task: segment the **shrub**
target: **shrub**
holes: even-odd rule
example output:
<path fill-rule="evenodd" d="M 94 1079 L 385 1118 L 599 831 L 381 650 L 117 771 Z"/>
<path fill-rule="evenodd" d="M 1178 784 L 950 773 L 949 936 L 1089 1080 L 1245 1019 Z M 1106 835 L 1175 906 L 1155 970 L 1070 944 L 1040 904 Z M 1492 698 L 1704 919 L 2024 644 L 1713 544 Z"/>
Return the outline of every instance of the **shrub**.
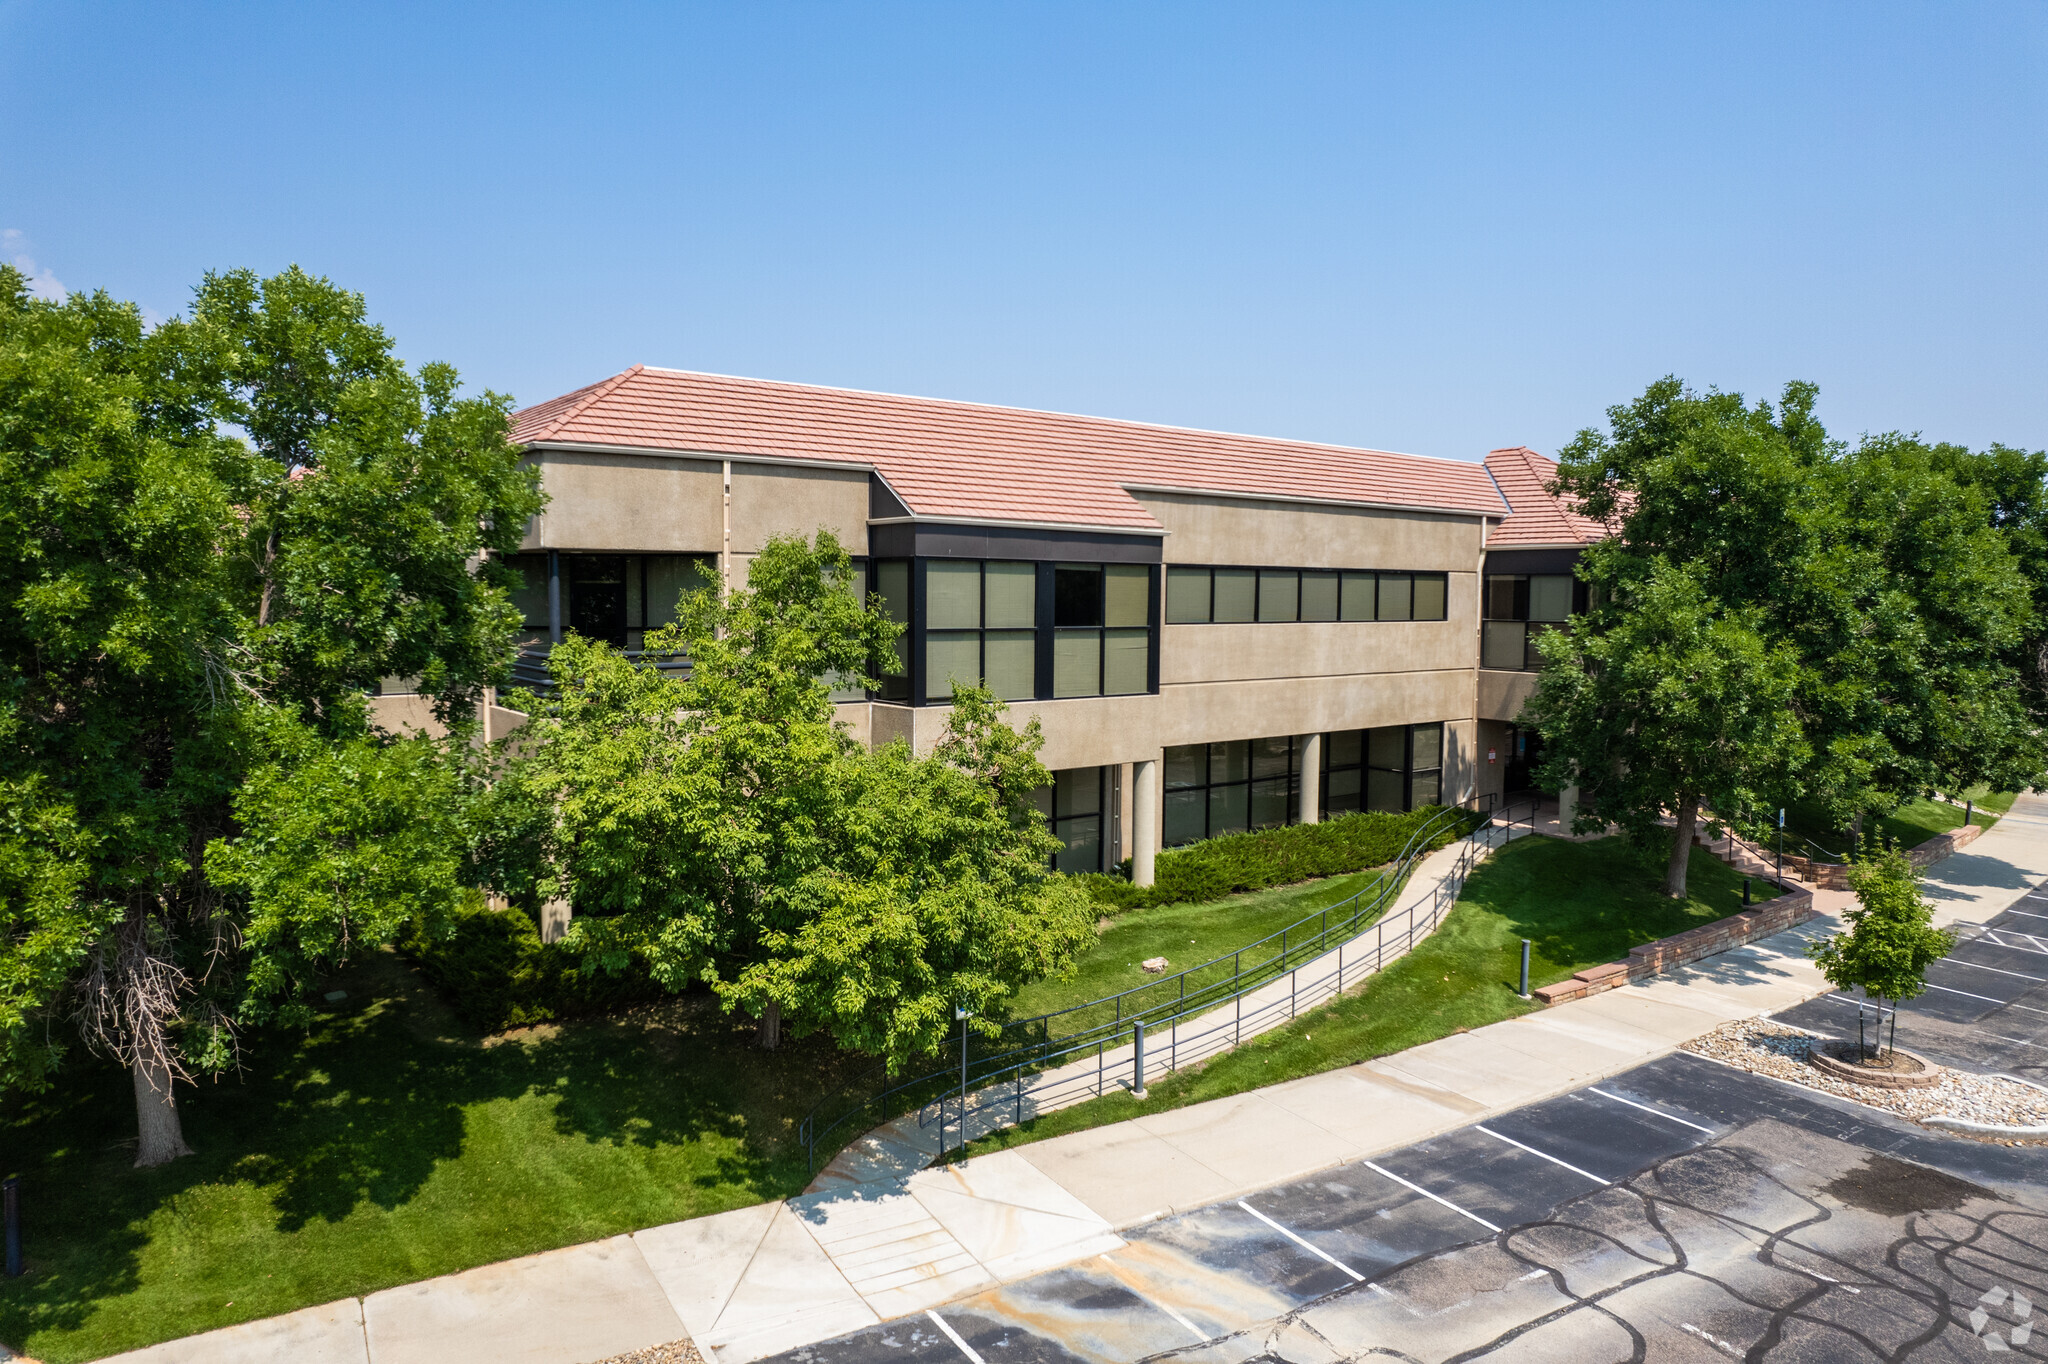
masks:
<path fill-rule="evenodd" d="M 1287 826 L 1222 836 L 1156 854 L 1154 886 L 1143 889 L 1118 876 L 1086 873 L 1079 877 L 1098 904 L 1120 910 L 1212 900 L 1237 893 L 1323 877 L 1353 873 L 1390 862 L 1399 855 L 1411 836 L 1445 807 L 1424 807 L 1405 813 L 1380 812 L 1342 815 L 1317 824 Z M 1428 843 L 1438 848 L 1473 829 L 1481 817 L 1461 811 L 1462 819 L 1450 821 Z"/>
<path fill-rule="evenodd" d="M 543 943 L 532 920 L 519 910 L 496 911 L 479 905 L 457 911 L 452 934 L 439 940 L 428 938 L 416 919 L 397 944 L 446 995 L 461 1017 L 487 1033 L 545 1021 L 606 1012 L 663 995 L 637 957 L 625 972 L 587 975 L 579 971 L 580 957 L 560 945 Z"/>

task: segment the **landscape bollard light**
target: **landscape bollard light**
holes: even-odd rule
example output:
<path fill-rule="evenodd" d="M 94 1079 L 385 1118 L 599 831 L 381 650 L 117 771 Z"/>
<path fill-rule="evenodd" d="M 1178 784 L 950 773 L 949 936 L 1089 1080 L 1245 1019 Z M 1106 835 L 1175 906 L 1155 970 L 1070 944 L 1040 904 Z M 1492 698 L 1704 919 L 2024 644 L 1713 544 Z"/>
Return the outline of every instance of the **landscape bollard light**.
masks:
<path fill-rule="evenodd" d="M 1745 877 L 1743 881 L 1743 896 L 1742 903 L 1745 908 L 1750 907 L 1752 903 L 1751 890 L 1751 877 Z"/>
<path fill-rule="evenodd" d="M 10 1176 L 0 1183 L 0 1199 L 4 1199 L 5 1249 L 5 1275 L 10 1278 L 22 1275 L 22 1265 L 19 1218 L 19 1176 Z"/>
<path fill-rule="evenodd" d="M 1518 993 L 1525 1000 L 1529 995 L 1529 975 L 1531 940 L 1523 939 L 1521 943 L 1520 966 L 1520 981 Z"/>
<path fill-rule="evenodd" d="M 1973 810 L 1974 802 L 1973 801 L 1966 801 L 1966 816 L 1965 823 L 1966 827 L 1972 824 L 1973 820 Z"/>
<path fill-rule="evenodd" d="M 1145 1026 L 1142 1020 L 1133 1020 L 1134 1057 L 1134 1079 L 1133 1098 L 1143 1100 L 1147 1098 L 1147 1091 L 1145 1085 Z"/>

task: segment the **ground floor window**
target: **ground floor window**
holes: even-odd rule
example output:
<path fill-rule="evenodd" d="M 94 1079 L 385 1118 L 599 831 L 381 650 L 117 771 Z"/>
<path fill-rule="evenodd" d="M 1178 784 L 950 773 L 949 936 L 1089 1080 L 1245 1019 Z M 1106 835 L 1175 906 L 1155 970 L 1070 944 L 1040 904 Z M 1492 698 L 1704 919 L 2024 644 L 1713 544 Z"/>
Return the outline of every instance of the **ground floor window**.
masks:
<path fill-rule="evenodd" d="M 1227 833 L 1287 824 L 1299 819 L 1299 783 L 1302 745 L 1301 736 L 1276 736 L 1267 738 L 1170 747 L 1164 751 L 1164 846 L 1175 846 Z"/>
<path fill-rule="evenodd" d="M 1053 786 L 1039 790 L 1039 804 L 1054 835 L 1064 845 L 1054 856 L 1054 869 L 1063 872 L 1096 872 L 1104 870 L 1108 823 L 1107 767 L 1093 767 L 1055 771 Z"/>
<path fill-rule="evenodd" d="M 1323 809 L 1326 816 L 1362 811 L 1400 811 L 1440 802 L 1442 791 L 1444 728 L 1441 722 L 1332 732 L 1324 738 Z"/>

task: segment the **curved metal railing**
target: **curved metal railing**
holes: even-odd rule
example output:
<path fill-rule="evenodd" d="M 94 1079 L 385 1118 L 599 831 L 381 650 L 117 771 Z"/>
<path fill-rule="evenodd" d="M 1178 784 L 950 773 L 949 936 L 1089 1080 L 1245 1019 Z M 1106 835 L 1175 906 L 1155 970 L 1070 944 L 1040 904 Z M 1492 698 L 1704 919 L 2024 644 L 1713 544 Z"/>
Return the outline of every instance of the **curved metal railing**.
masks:
<path fill-rule="evenodd" d="M 920 1128 L 939 1122 L 943 1149 L 949 1109 L 955 1105 L 964 1132 L 971 1100 L 989 1088 L 1010 1091 L 995 1107 L 1009 1107 L 1020 1122 L 1028 1099 L 1035 1112 L 1085 1092 L 1104 1093 L 1113 1066 L 1129 1066 L 1133 1077 L 1170 1070 L 1220 1052 L 1377 971 L 1433 929 L 1457 894 L 1434 894 L 1427 906 L 1410 906 L 1390 935 L 1384 915 L 1421 859 L 1452 839 L 1477 812 L 1447 806 L 1414 830 L 1398 857 L 1368 887 L 1257 941 L 1170 976 L 1087 1002 L 1005 1024 L 995 1039 L 969 1034 L 964 1059 L 911 1077 L 891 1078 L 881 1064 L 854 1082 L 868 1091 L 826 1116 L 836 1096 L 821 1097 L 798 1126 L 813 1176 L 820 1148 L 916 1109 Z M 1534 820 L 1537 804 L 1530 801 L 1525 817 L 1516 814 L 1520 801 L 1487 813 L 1466 832 L 1491 831 Z M 1350 942 L 1377 920 L 1377 942 L 1345 959 Z M 1468 840 L 1466 853 L 1445 885 L 1461 884 L 1480 844 Z M 1186 1036 L 1182 1025 L 1227 1008 L 1233 1013 Z M 1335 943 L 1335 962 L 1303 983 L 1300 971 L 1330 954 Z M 1285 998 L 1245 1001 L 1284 980 L 1289 983 Z M 1162 1053 L 1143 1055 L 1145 1037 L 1163 1030 Z"/>

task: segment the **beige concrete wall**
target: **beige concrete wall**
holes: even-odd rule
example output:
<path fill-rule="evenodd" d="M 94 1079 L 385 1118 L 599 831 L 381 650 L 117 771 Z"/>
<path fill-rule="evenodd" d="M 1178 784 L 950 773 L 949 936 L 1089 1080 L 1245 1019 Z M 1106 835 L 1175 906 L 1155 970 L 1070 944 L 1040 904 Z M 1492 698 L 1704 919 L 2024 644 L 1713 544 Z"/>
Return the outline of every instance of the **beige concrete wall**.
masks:
<path fill-rule="evenodd" d="M 1272 679 L 1165 687 L 1159 696 L 1096 697 L 1011 703 L 1009 717 L 1018 728 L 1038 718 L 1045 738 L 1040 760 L 1053 769 L 1128 763 L 1156 756 L 1163 748 L 1176 745 L 1438 721 L 1465 725 L 1462 760 L 1469 766 L 1472 675 L 1469 670 L 1296 679 Z M 929 753 L 943 731 L 949 706 L 907 707 L 876 705 L 869 735 L 877 744 L 897 735 L 912 739 L 917 752 Z"/>
<path fill-rule="evenodd" d="M 1535 689 L 1538 674 L 1531 672 L 1481 669 L 1477 671 L 1477 689 L 1476 714 L 1485 718 L 1504 721 L 1516 721 L 1524 704 Z"/>
<path fill-rule="evenodd" d="M 732 548 L 737 555 L 757 552 L 773 534 L 812 536 L 821 526 L 831 530 L 850 554 L 866 554 L 869 477 L 864 471 L 737 464 L 733 465 Z"/>
<path fill-rule="evenodd" d="M 396 737 L 418 731 L 434 738 L 446 737 L 447 729 L 434 718 L 431 699 L 413 693 L 368 697 L 368 711 L 371 724 Z"/>
<path fill-rule="evenodd" d="M 1369 672 L 1379 674 L 1408 671 L 1472 671 L 1473 625 L 1477 608 L 1477 574 L 1453 572 L 1449 577 L 1446 621 L 1242 623 L 1166 625 L 1162 627 L 1161 686 L 1200 682 L 1245 680 L 1264 677 L 1330 677 Z"/>
<path fill-rule="evenodd" d="M 721 472 L 718 462 L 549 450 L 540 452 L 543 486 L 551 501 L 539 519 L 535 548 L 632 552 L 717 552 L 722 539 Z"/>
<path fill-rule="evenodd" d="M 1165 560 L 1171 563 L 1438 571 L 1473 574 L 1484 545 L 1479 517 L 1306 505 L 1178 494 L 1136 493 L 1137 500 L 1169 531 L 1164 543 Z"/>

